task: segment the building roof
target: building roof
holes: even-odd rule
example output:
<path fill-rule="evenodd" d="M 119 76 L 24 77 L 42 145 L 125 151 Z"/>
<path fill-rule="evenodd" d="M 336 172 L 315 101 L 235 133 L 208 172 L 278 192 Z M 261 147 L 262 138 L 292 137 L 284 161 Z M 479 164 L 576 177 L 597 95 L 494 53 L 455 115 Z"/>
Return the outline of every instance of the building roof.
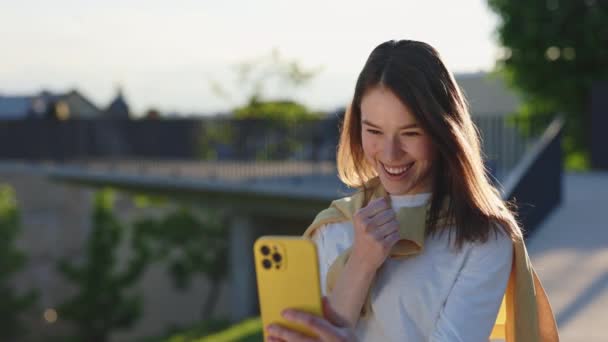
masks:
<path fill-rule="evenodd" d="M 30 111 L 32 105 L 32 101 L 31 97 L 27 96 L 4 96 L 0 95 L 0 119 L 17 119 L 26 117 Z"/>
<path fill-rule="evenodd" d="M 462 90 L 469 104 L 470 113 L 477 116 L 500 116 L 509 114 L 517 110 L 521 102 L 521 98 L 511 89 L 506 85 L 502 77 L 484 72 L 460 74 L 455 75 L 455 79 Z"/>
<path fill-rule="evenodd" d="M 60 101 L 65 101 L 69 108 L 69 113 L 78 115 L 86 113 L 88 117 L 99 115 L 100 111 L 90 100 L 85 97 L 77 90 L 72 90 L 66 93 L 54 93 L 44 90 L 37 94 L 31 95 L 4 96 L 0 94 L 0 120 L 7 119 L 41 118 L 46 117 L 53 112 L 53 107 Z"/>
<path fill-rule="evenodd" d="M 130 110 L 128 105 L 124 98 L 121 88 L 118 88 L 117 94 L 114 100 L 110 104 L 105 111 L 104 114 L 106 118 L 119 119 L 129 119 L 130 114 Z"/>

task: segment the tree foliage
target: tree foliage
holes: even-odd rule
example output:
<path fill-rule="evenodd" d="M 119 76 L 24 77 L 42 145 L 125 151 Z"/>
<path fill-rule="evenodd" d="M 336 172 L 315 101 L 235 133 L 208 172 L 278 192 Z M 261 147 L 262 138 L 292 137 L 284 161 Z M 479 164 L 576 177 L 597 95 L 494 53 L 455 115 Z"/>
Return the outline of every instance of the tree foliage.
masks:
<path fill-rule="evenodd" d="M 284 58 L 276 48 L 269 55 L 241 62 L 235 65 L 236 81 L 235 89 L 231 91 L 226 86 L 214 81 L 210 84 L 215 94 L 233 103 L 235 118 L 282 120 L 289 121 L 319 117 L 319 113 L 312 112 L 303 105 L 287 98 L 286 92 L 306 86 L 317 76 L 322 68 L 305 68 L 298 61 Z M 246 100 L 241 104 L 235 104 L 234 98 L 244 96 Z"/>
<path fill-rule="evenodd" d="M 269 55 L 242 61 L 234 65 L 233 69 L 236 75 L 234 87 L 229 87 L 214 80 L 211 83 L 211 89 L 218 96 L 228 101 L 232 102 L 236 108 L 240 105 L 234 104 L 235 98 L 245 97 L 247 102 L 263 101 L 268 100 L 269 92 L 279 93 L 305 86 L 311 82 L 318 74 L 321 70 L 321 67 L 313 68 L 305 68 L 296 60 L 288 59 L 282 56 L 278 49 L 274 49 Z"/>
<path fill-rule="evenodd" d="M 292 123 L 303 120 L 314 119 L 321 117 L 320 113 L 312 112 L 303 105 L 292 101 L 263 101 L 261 102 L 254 98 L 246 105 L 235 109 L 234 112 L 235 117 L 239 119 L 265 119 L 270 121 Z"/>
<path fill-rule="evenodd" d="M 76 335 L 71 338 L 76 341 L 99 342 L 106 342 L 113 331 L 132 327 L 141 315 L 143 302 L 141 295 L 129 293 L 134 284 L 138 281 L 148 262 L 148 258 L 144 251 L 135 252 L 123 270 L 118 255 L 118 249 L 124 238 L 127 228 L 115 216 L 113 212 L 114 204 L 114 196 L 110 190 L 103 190 L 95 194 L 92 222 L 92 230 L 86 244 L 84 259 L 80 262 L 68 260 L 61 260 L 59 264 L 59 272 L 70 282 L 76 286 L 76 294 L 58 306 L 59 319 L 70 321 L 77 327 Z"/>
<path fill-rule="evenodd" d="M 608 80 L 608 7 L 608 2 L 604 0 L 539 0 L 523 1 L 501 0 L 488 0 L 489 7 L 501 18 L 497 31 L 500 44 L 505 48 L 503 56 L 498 62 L 499 69 L 505 76 L 508 82 L 521 92 L 525 103 L 519 114 L 525 117 L 544 117 L 547 121 L 556 113 L 564 113 L 567 119 L 565 142 L 568 165 L 572 167 L 584 167 L 588 148 L 588 130 L 590 126 L 588 107 L 591 88 L 596 81 Z"/>
<path fill-rule="evenodd" d="M 4 185 L 0 187 L 0 341 L 10 341 L 15 340 L 24 333 L 24 327 L 21 318 L 21 314 L 28 310 L 35 302 L 37 297 L 37 292 L 31 291 L 22 295 L 17 293 L 12 285 L 13 276 L 17 273 L 25 266 L 26 260 L 25 256 L 15 245 L 20 229 L 19 213 L 16 202 L 14 191 L 9 187 Z"/>
<path fill-rule="evenodd" d="M 299 153 L 303 146 L 290 136 L 299 123 L 321 118 L 323 113 L 313 111 L 290 97 L 290 91 L 306 86 L 318 75 L 322 68 L 304 68 L 298 61 L 284 58 L 276 48 L 270 55 L 241 62 L 234 66 L 236 84 L 232 88 L 215 81 L 210 82 L 213 92 L 231 103 L 233 116 L 237 121 L 220 121 L 207 123 L 200 142 L 200 156 L 207 160 L 227 159 L 250 160 L 282 160 Z M 244 98 L 244 101 L 235 101 L 235 98 Z M 255 129 L 247 129 L 255 126 Z"/>
<path fill-rule="evenodd" d="M 200 208 L 192 208 L 185 205 L 173 210 L 159 219 L 146 217 L 134 222 L 134 245 L 137 250 L 144 251 L 154 262 L 161 262 L 167 265 L 167 270 L 177 289 L 185 289 L 189 287 L 193 278 L 197 276 L 205 276 L 211 285 L 202 304 L 201 314 L 203 319 L 207 319 L 212 312 L 219 294 L 220 284 L 227 272 L 228 266 L 228 238 L 221 214 L 213 211 Z"/>

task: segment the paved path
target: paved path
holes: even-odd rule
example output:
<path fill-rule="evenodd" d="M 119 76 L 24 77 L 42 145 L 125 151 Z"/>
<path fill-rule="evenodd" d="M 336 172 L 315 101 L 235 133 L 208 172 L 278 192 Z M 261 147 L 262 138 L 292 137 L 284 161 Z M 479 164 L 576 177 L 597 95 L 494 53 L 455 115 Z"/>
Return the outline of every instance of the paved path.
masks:
<path fill-rule="evenodd" d="M 608 341 L 608 172 L 596 173 L 565 174 L 564 181 L 565 190 L 563 204 L 547 220 L 537 232 L 528 242 L 528 248 L 534 265 L 547 291 L 556 315 L 562 341 L 585 342 Z"/>

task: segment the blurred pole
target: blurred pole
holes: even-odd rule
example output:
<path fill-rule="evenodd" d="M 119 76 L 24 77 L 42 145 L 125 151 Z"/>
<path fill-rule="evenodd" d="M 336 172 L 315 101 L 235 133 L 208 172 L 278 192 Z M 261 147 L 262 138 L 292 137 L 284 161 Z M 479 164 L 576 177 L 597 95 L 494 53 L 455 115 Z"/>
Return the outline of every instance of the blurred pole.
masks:
<path fill-rule="evenodd" d="M 252 316 L 256 314 L 256 291 L 254 267 L 253 253 L 252 249 L 255 237 L 254 226 L 250 217 L 243 216 L 235 214 L 230 225 L 229 239 L 229 264 L 230 268 L 229 270 L 231 290 L 230 299 L 231 300 L 230 317 L 232 322 L 237 322 Z"/>
<path fill-rule="evenodd" d="M 591 167 L 594 169 L 608 171 L 608 134 L 605 133 L 608 128 L 608 81 L 594 83 L 591 90 L 590 107 L 590 141 Z"/>

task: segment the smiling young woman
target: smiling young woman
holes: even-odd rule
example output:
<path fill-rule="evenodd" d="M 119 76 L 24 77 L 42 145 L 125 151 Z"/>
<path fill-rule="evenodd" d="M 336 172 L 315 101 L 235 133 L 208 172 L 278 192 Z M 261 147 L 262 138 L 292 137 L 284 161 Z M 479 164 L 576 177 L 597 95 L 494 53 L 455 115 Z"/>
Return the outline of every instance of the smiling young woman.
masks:
<path fill-rule="evenodd" d="M 401 40 L 382 43 L 372 51 L 357 80 L 353 99 L 346 113 L 341 133 L 337 159 L 339 177 L 344 183 L 360 190 L 352 196 L 334 201 L 329 208 L 321 212 L 304 234 L 314 240 L 318 251 L 322 284 L 338 319 L 319 320 L 302 314 L 298 320 L 318 331 L 324 342 L 358 338 L 365 341 L 487 341 L 490 336 L 506 337 L 507 341 L 554 341 L 558 339 L 555 321 L 543 289 L 530 265 L 520 228 L 512 212 L 489 180 L 481 156 L 479 137 L 460 90 L 435 49 L 423 42 Z M 273 325 L 271 337 L 289 341 L 305 341 L 303 337 Z M 496 319 L 502 304 L 506 319 Z"/>
<path fill-rule="evenodd" d="M 403 195 L 430 192 L 432 188 L 432 167 L 436 152 L 431 139 L 417 122 L 416 118 L 410 111 L 389 88 L 379 85 L 367 91 L 361 102 L 362 121 L 362 146 L 366 161 L 371 165 L 387 192 L 393 195 Z"/>

